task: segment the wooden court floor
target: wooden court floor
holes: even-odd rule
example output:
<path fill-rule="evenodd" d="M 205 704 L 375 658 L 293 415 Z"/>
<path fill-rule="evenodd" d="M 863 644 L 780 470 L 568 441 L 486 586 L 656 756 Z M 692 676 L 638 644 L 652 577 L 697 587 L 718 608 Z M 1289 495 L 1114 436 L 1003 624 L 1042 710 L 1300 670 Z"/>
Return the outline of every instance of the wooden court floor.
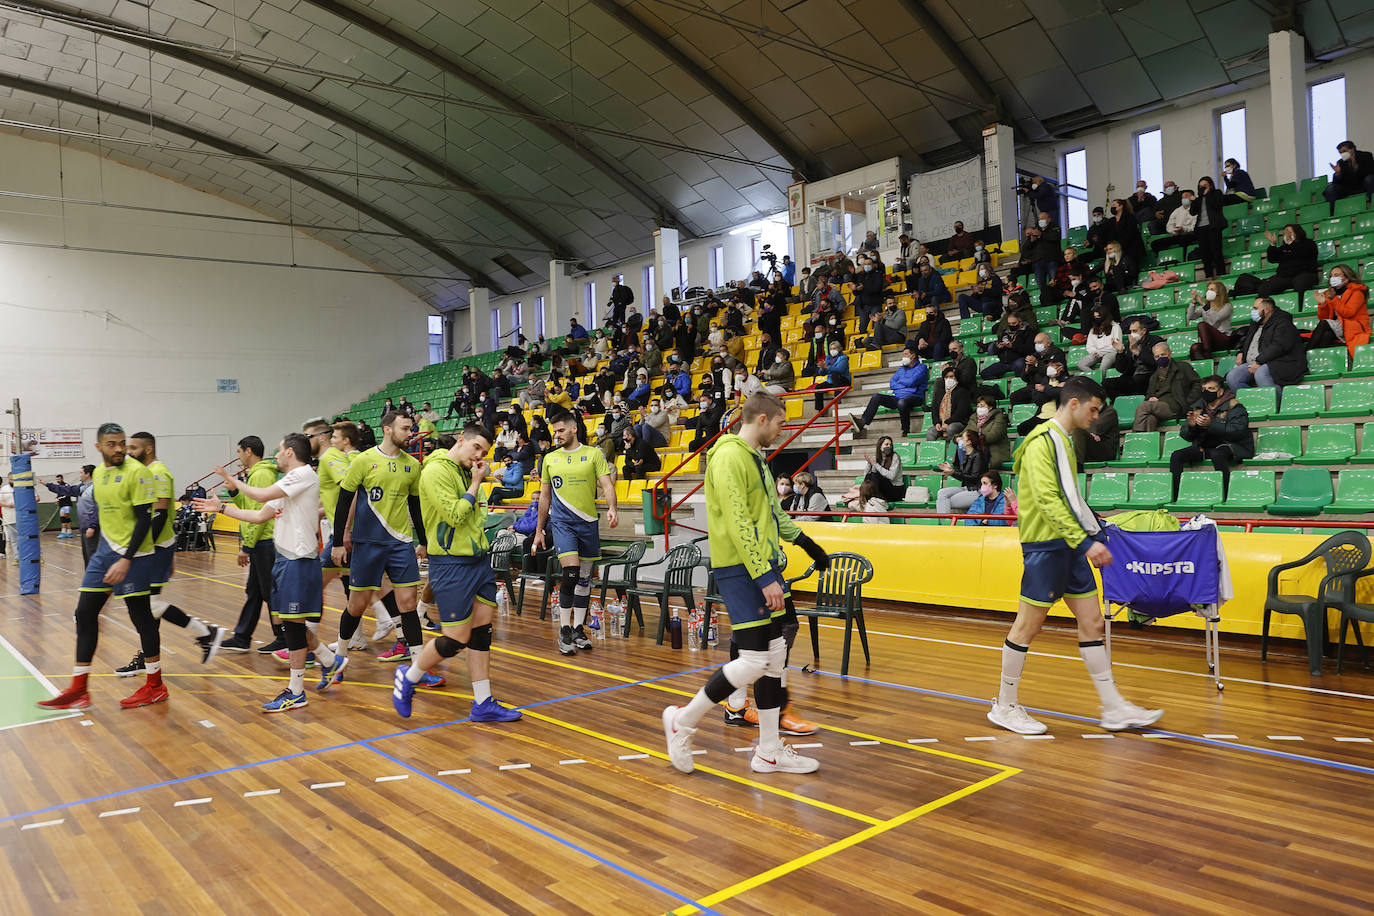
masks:
<path fill-rule="evenodd" d="M 649 637 L 600 641 L 594 651 L 563 659 L 537 613 L 499 619 L 492 674 L 496 697 L 525 710 L 518 724 L 468 724 L 468 679 L 460 657 L 445 689 L 417 698 L 414 717 L 402 721 L 390 707 L 390 665 L 355 652 L 347 683 L 295 713 L 267 717 L 257 707 L 281 689 L 287 671 L 272 658 L 224 654 L 205 667 L 186 633 L 164 626 L 164 666 L 171 702 L 126 712 L 116 702 L 138 683 L 107 675 L 137 648 L 122 605 L 107 608 L 88 715 L 0 729 L 0 913 L 775 913 L 1368 913 L 1374 866 L 1370 803 L 1374 795 L 1374 676 L 1355 664 L 1315 681 L 1291 645 L 1263 666 L 1252 643 L 1223 642 L 1224 695 L 1204 677 L 1200 643 L 1118 628 L 1113 650 L 1119 684 L 1132 700 L 1168 708 L 1159 730 L 1110 736 L 1096 727 L 1096 699 L 1068 630 L 1046 630 L 1028 664 L 1021 696 L 1052 728 L 1035 740 L 997 730 L 983 717 L 996 685 L 1005 622 L 976 615 L 871 612 L 873 664 L 838 677 L 839 631 L 822 630 L 822 671 L 790 673 L 796 707 L 823 728 L 801 742 L 823 765 L 811 776 L 750 774 L 747 751 L 754 734 L 708 717 L 698 735 L 697 773 L 681 776 L 664 759 L 659 714 L 665 704 L 685 701 L 727 653 L 657 648 Z M 70 672 L 78 547 L 46 537 L 43 596 L 19 598 L 15 567 L 0 567 L 0 636 L 59 685 Z M 180 556 L 168 597 L 190 613 L 231 625 L 240 606 L 242 574 L 229 552 Z M 807 661 L 804 628 L 793 663 Z"/>

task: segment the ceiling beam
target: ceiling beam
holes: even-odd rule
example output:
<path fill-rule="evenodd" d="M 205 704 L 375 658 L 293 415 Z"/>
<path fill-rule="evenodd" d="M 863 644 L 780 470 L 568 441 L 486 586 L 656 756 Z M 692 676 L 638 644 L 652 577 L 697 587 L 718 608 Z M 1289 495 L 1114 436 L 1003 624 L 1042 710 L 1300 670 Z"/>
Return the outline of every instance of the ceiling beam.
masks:
<path fill-rule="evenodd" d="M 798 180 L 814 180 L 829 176 L 834 173 L 827 165 L 802 148 L 794 144 L 768 123 L 768 114 L 753 109 L 690 56 L 616 0 L 589 0 L 593 4 L 635 34 L 689 75 L 737 116 L 789 164 Z"/>
<path fill-rule="evenodd" d="M 550 120 L 549 116 L 537 110 L 448 55 L 427 47 L 373 17 L 353 3 L 339 0 L 304 0 L 311 4 L 361 28 L 427 62 L 485 95 L 516 114 L 529 119 L 537 127 L 629 192 L 663 225 L 684 226 L 684 219 L 669 204 L 655 196 L 652 191 L 627 176 L 619 166 L 585 145 L 572 133 Z"/>
<path fill-rule="evenodd" d="M 112 27 L 122 31 L 115 39 L 188 63 L 268 94 L 330 120 L 393 151 L 444 178 L 450 178 L 467 187 L 460 189 L 487 206 L 495 216 L 517 227 L 528 237 L 547 247 L 555 258 L 575 260 L 575 255 L 533 220 L 515 211 L 509 202 L 482 188 L 442 159 L 401 139 L 392 133 L 295 88 L 234 64 L 227 59 L 166 42 L 159 35 L 123 21 L 90 13 L 48 0 L 7 0 L 6 6 L 25 10 L 39 17 L 55 14 L 66 24 L 88 27 L 97 32 Z"/>
<path fill-rule="evenodd" d="M 279 160 L 275 160 L 239 143 L 164 117 L 43 81 L 0 73 L 0 86 L 52 99 L 61 103 L 81 106 L 125 119 L 139 125 L 146 125 L 231 154 L 254 160 L 258 164 L 292 181 L 326 195 L 406 237 L 463 273 L 474 286 L 496 288 L 490 277 L 426 234 L 368 202 L 337 186 Z"/>

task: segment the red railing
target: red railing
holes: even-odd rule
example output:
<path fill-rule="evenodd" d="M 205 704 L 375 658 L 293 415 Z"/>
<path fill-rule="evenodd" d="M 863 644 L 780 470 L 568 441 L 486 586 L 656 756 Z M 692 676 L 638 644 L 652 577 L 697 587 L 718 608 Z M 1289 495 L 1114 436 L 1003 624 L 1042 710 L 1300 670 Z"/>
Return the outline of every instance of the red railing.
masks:
<path fill-rule="evenodd" d="M 650 511 L 653 518 L 664 522 L 664 530 L 665 550 L 668 546 L 669 531 L 672 523 L 670 518 L 674 510 L 678 508 L 691 496 L 704 486 L 704 478 L 673 504 L 665 508 L 661 516 L 658 511 L 660 490 L 667 491 L 666 482 L 675 474 L 690 463 L 695 463 L 720 437 L 731 430 L 740 420 L 740 415 L 736 414 L 729 424 L 713 435 L 701 446 L 689 454 L 676 466 L 666 474 L 655 480 L 649 489 L 650 495 Z"/>

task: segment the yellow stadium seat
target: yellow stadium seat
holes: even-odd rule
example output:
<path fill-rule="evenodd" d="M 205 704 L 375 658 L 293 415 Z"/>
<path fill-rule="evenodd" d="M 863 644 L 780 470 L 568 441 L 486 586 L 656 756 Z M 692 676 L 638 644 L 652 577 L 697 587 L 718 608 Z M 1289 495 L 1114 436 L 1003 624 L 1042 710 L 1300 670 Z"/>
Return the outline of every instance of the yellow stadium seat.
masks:
<path fill-rule="evenodd" d="M 1019 239 L 1014 238 L 1001 242 L 1000 248 L 1002 255 L 1019 255 Z"/>
<path fill-rule="evenodd" d="M 786 420 L 798 420 L 803 418 L 804 408 L 804 398 L 799 397 L 795 398 L 789 398 L 784 401 L 786 408 Z"/>
<path fill-rule="evenodd" d="M 859 369 L 863 370 L 868 369 L 877 369 L 883 366 L 882 351 L 878 350 L 865 350 L 859 358 Z"/>
<path fill-rule="evenodd" d="M 897 303 L 898 307 L 909 312 L 914 309 L 915 304 L 915 300 L 913 296 L 908 294 L 904 294 L 897 297 Z"/>

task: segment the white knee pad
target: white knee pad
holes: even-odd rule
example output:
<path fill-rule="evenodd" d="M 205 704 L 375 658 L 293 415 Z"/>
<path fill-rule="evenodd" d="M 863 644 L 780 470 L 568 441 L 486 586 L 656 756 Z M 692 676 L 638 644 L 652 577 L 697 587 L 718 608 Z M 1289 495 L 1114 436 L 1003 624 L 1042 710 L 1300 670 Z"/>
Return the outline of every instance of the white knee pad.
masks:
<path fill-rule="evenodd" d="M 317 633 L 318 625 L 318 621 L 308 621 L 304 623 L 307 631 L 313 635 Z"/>
<path fill-rule="evenodd" d="M 168 602 L 163 599 L 159 596 L 153 596 L 150 600 L 150 606 L 152 615 L 155 620 L 160 620 L 165 612 L 170 606 Z"/>
<path fill-rule="evenodd" d="M 769 651 L 740 650 L 739 657 L 723 666 L 722 673 L 734 688 L 739 689 L 747 687 L 766 674 L 768 667 Z"/>
<path fill-rule="evenodd" d="M 770 641 L 769 648 L 766 654 L 767 660 L 767 665 L 764 675 L 772 677 L 783 678 L 786 668 L 787 648 L 785 640 L 780 636 Z"/>

